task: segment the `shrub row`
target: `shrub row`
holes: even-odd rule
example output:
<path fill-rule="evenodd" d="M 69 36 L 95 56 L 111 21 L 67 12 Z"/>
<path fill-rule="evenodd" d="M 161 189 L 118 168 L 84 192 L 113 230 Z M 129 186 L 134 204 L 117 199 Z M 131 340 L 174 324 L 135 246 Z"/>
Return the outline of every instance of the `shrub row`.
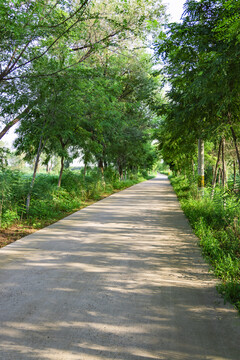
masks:
<path fill-rule="evenodd" d="M 219 292 L 224 296 L 225 300 L 232 303 L 240 310 L 240 216 L 240 208 L 239 204 L 240 196 L 233 191 L 216 188 L 214 198 L 211 200 L 211 187 L 205 189 L 205 192 L 203 197 L 198 194 L 196 182 L 190 181 L 183 176 L 171 177 L 171 182 L 176 192 L 181 204 L 183 210 L 188 218 L 195 233 L 200 238 L 200 245 L 204 255 L 209 262 L 216 276 L 221 279 L 221 283 L 218 287 Z"/>
<path fill-rule="evenodd" d="M 41 227 L 43 222 L 47 220 L 51 222 L 79 209 L 85 202 L 93 200 L 94 201 L 112 193 L 116 190 L 120 190 L 130 186 L 144 179 L 136 176 L 120 181 L 117 174 L 111 167 L 105 172 L 104 179 L 98 169 L 89 170 L 85 176 L 82 171 L 65 171 L 62 178 L 62 184 L 60 188 L 57 187 L 58 175 L 42 174 L 37 175 L 31 195 L 30 213 L 26 214 L 26 201 L 31 181 L 31 176 L 18 171 L 5 170 L 4 172 L 0 172 L 0 218 L 1 222 L 0 227 L 5 228 L 17 222 L 24 222 L 37 227 Z"/>

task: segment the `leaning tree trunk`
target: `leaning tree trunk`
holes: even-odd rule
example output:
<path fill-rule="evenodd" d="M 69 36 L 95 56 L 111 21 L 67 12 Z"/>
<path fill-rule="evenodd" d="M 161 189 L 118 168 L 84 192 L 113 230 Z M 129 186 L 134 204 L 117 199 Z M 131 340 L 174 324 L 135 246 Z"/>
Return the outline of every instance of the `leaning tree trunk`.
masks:
<path fill-rule="evenodd" d="M 199 139 L 198 142 L 198 183 L 199 191 L 201 194 L 202 196 L 204 193 L 204 141 L 201 139 Z"/>
<path fill-rule="evenodd" d="M 240 156 L 237 142 L 237 138 L 234 130 L 232 126 L 230 127 L 232 134 L 232 135 L 234 142 L 236 152 L 238 163 L 239 175 L 240 173 Z"/>
<path fill-rule="evenodd" d="M 224 189 L 226 186 L 227 181 L 226 176 L 226 171 L 225 154 L 225 139 L 223 136 L 222 143 L 222 185 Z"/>
<path fill-rule="evenodd" d="M 62 155 L 61 160 L 61 167 L 59 176 L 58 183 L 57 187 L 61 187 L 62 175 L 63 175 L 64 165 L 64 158 Z"/>
<path fill-rule="evenodd" d="M 26 205 L 26 209 L 27 215 L 29 212 L 30 205 L 31 195 L 33 188 L 36 176 L 37 171 L 40 158 L 41 153 L 43 148 L 44 148 L 45 142 L 42 146 L 42 137 L 43 139 L 42 135 L 39 142 L 39 145 L 35 162 L 33 175 L 29 190 L 27 197 Z"/>
<path fill-rule="evenodd" d="M 234 177 L 233 190 L 236 190 L 236 163 L 237 162 L 233 161 L 233 167 L 234 173 Z"/>
<path fill-rule="evenodd" d="M 30 110 L 30 107 L 27 107 L 23 112 L 14 119 L 7 124 L 2 130 L 0 133 L 0 139 L 7 133 L 9 129 L 19 122 Z"/>
<path fill-rule="evenodd" d="M 219 167 L 218 176 L 218 181 L 219 187 L 221 185 L 222 173 L 221 167 L 220 169 Z"/>
<path fill-rule="evenodd" d="M 216 165 L 213 178 L 212 183 L 212 189 L 211 198 L 213 198 L 216 185 L 218 169 L 220 163 L 220 159 L 222 147 L 222 139 L 221 137 L 219 145 L 218 154 Z"/>

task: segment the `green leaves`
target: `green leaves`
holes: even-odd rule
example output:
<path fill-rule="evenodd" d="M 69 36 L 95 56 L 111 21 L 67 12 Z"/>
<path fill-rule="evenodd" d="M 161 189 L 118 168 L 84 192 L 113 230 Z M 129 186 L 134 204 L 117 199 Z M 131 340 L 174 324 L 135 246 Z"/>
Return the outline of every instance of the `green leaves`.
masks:
<path fill-rule="evenodd" d="M 78 66 L 66 72 L 62 72 L 51 78 L 45 78 L 38 82 L 30 82 L 31 93 L 36 94 L 37 100 L 26 117 L 22 121 L 18 131 L 19 136 L 15 143 L 19 153 L 24 152 L 26 158 L 35 156 L 38 148 L 39 140 L 42 136 L 45 144 L 44 150 L 48 159 L 52 154 L 71 160 L 81 152 L 86 162 L 100 159 L 106 163 L 117 165 L 119 161 L 124 162 L 121 166 L 126 169 L 132 166 L 151 166 L 154 160 L 151 156 L 147 159 L 152 150 L 147 144 L 150 140 L 149 131 L 149 119 L 152 115 L 150 107 L 159 85 L 158 77 L 152 73 L 148 55 L 139 54 L 137 59 L 126 56 L 115 56 L 106 51 L 104 55 L 100 60 L 96 57 L 93 62 L 89 61 L 86 67 Z M 53 66 L 46 62 L 46 68 Z"/>
<path fill-rule="evenodd" d="M 184 152 L 191 148 L 193 143 L 200 136 L 210 139 L 214 139 L 216 133 L 223 131 L 227 118 L 227 114 L 231 113 L 235 123 L 239 120 L 239 97 L 240 87 L 237 79 L 240 72 L 239 49 L 237 42 L 237 34 L 231 31 L 231 24 L 235 24 L 237 3 L 230 2 L 207 0 L 198 1 L 192 0 L 185 3 L 185 12 L 181 23 L 169 24 L 169 29 L 165 40 L 156 44 L 157 56 L 161 56 L 165 63 L 163 70 L 170 84 L 170 89 L 168 93 L 169 104 L 167 112 L 166 127 L 171 134 L 173 143 L 178 138 L 179 144 L 185 133 L 185 141 L 189 146 L 183 144 Z M 224 30 L 220 29 L 222 25 Z"/>

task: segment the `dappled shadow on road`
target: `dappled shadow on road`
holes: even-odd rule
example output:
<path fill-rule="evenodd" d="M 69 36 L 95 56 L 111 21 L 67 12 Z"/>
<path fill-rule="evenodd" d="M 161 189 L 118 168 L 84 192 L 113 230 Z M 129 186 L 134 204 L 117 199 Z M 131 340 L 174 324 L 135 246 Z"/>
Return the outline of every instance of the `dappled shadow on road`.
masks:
<path fill-rule="evenodd" d="M 221 304 L 214 288 L 215 284 L 208 272 L 207 266 L 203 263 L 196 245 L 196 240 L 192 235 L 185 218 L 167 181 L 158 179 L 141 184 L 117 194 L 79 212 L 4 249 L 0 257 L 0 281 L 2 285 L 0 301 L 1 335 L 1 359 L 32 360 L 36 359 L 59 360 L 83 359 L 100 360 L 136 360 L 163 359 L 167 360 L 230 359 L 239 359 L 239 320 L 233 310 L 224 308 Z M 226 330 L 231 332 L 231 337 L 227 339 Z"/>

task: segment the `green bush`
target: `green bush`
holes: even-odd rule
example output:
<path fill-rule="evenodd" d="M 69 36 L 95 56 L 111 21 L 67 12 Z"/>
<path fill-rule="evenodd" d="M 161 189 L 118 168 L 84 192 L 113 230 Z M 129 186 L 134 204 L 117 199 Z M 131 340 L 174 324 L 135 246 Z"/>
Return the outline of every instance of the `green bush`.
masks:
<path fill-rule="evenodd" d="M 11 225 L 17 221 L 18 219 L 19 221 L 19 216 L 16 210 L 11 210 L 9 209 L 5 211 L 2 216 L 2 222 L 3 226 L 1 227 L 7 227 Z"/>
<path fill-rule="evenodd" d="M 195 233 L 199 238 L 201 247 L 204 255 L 210 263 L 215 275 L 222 279 L 222 284 L 219 289 L 226 299 L 236 305 L 240 311 L 240 215 L 239 197 L 232 191 L 225 191 L 217 187 L 213 199 L 211 199 L 212 188 L 206 188 L 203 197 L 199 196 L 196 190 L 196 185 L 192 183 L 184 177 L 180 176 L 171 178 L 171 182 L 179 198 L 183 210 L 188 218 Z"/>
<path fill-rule="evenodd" d="M 65 170 L 62 177 L 62 184 L 61 188 L 57 188 L 58 176 L 50 174 L 37 174 L 32 191 L 29 213 L 26 215 L 26 200 L 32 179 L 31 175 L 22 173 L 18 171 L 5 170 L 0 173 L 0 213 L 0 227 L 7 227 L 23 219 L 31 225 L 36 224 L 41 227 L 42 221 L 54 221 L 80 208 L 85 201 L 90 200 L 98 200 L 116 190 L 120 190 L 130 186 L 143 179 L 135 177 L 135 180 L 126 180 L 120 181 L 118 174 L 113 168 L 109 167 L 104 174 L 104 179 L 98 168 L 91 169 L 84 175 L 83 171 L 75 171 Z"/>

